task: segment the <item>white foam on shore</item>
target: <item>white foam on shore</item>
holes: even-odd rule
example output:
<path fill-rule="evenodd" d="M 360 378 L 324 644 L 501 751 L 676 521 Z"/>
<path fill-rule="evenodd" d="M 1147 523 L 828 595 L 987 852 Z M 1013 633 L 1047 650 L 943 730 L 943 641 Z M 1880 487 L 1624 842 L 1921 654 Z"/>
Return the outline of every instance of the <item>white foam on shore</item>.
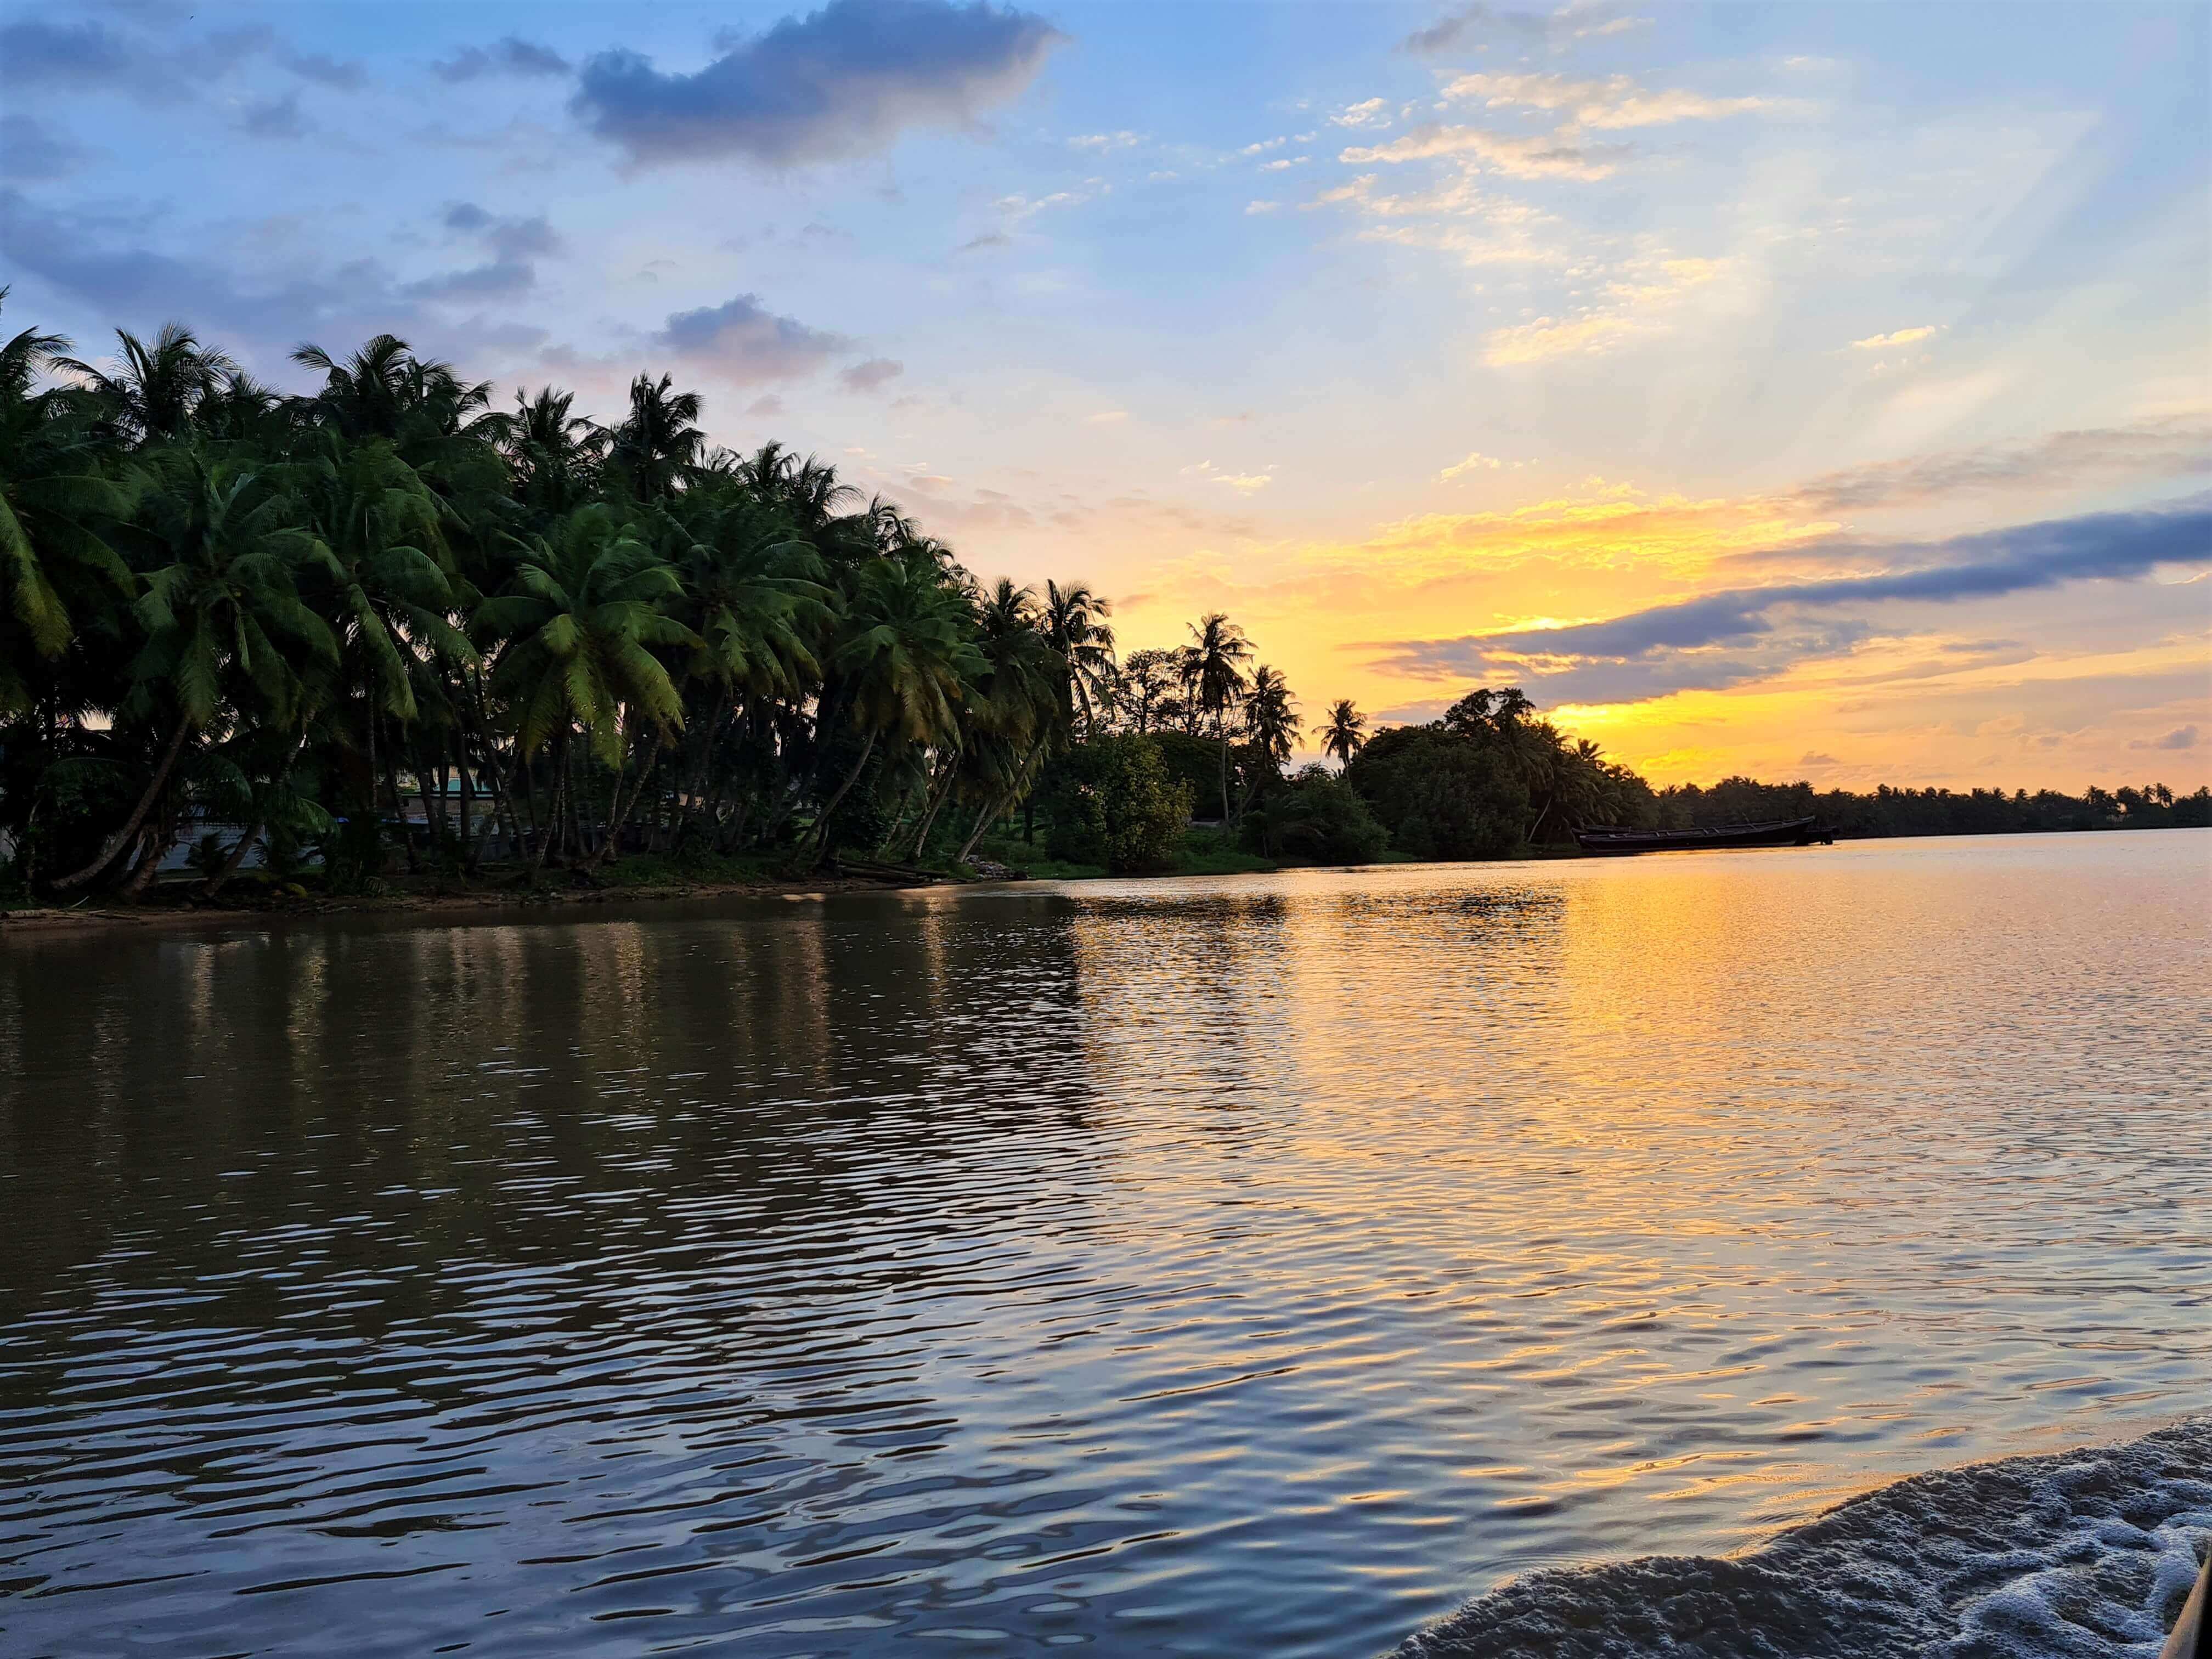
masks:
<path fill-rule="evenodd" d="M 2212 1542 L 2212 1416 L 2191 1420 L 2125 1444 L 2016 1459 L 1919 1475 L 1857 1498 L 1742 1556 L 1656 1558 L 1530 1575 L 1483 1597 L 1401 1644 L 1397 1659 L 2154 1659 Z"/>

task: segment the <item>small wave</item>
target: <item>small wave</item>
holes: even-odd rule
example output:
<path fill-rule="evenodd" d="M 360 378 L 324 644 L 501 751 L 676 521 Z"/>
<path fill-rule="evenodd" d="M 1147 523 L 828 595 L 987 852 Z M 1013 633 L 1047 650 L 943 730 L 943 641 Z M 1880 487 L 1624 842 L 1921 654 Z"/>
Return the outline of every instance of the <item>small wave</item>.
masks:
<path fill-rule="evenodd" d="M 1727 1559 L 1666 1557 L 1533 1574 L 1479 1599 L 1400 1645 L 1396 1659 L 2154 1659 L 2212 1542 L 2212 1417 L 2206 1416 L 2118 1446 L 2025 1457 L 1915 1476 L 1853 1499 L 1748 1554 Z"/>

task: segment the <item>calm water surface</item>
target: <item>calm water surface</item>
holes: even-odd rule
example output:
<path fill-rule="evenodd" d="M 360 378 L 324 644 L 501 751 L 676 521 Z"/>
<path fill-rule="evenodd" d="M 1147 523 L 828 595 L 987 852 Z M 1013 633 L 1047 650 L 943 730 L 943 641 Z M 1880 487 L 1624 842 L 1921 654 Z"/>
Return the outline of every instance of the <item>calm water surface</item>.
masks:
<path fill-rule="evenodd" d="M 744 902 L 453 928 L 372 921 L 10 940 L 0 956 L 0 1650 L 12 1655 L 626 1655 L 686 1649 L 769 1656 L 945 1652 L 1363 1656 L 1533 1566 L 1743 1547 L 1848 1493 L 1926 1468 L 2137 1433 L 2207 1403 L 2212 1370 L 2212 1188 L 2206 1183 L 2212 836 L 2166 834 L 1856 844 L 1829 849 Z"/>

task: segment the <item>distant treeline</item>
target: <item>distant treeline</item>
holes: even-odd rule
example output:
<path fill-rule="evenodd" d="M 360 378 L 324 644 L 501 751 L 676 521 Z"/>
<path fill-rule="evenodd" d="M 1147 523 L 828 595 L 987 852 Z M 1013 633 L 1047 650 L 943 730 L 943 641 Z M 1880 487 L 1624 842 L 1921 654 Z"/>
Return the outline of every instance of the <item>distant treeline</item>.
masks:
<path fill-rule="evenodd" d="M 1817 790 L 1807 781 L 1779 785 L 1733 775 L 1708 788 L 1692 785 L 1668 787 L 1656 794 L 1657 823 L 1667 828 L 1707 828 L 1742 822 L 1795 818 L 1812 814 L 1850 837 L 1995 834 L 2212 826 L 2212 789 L 2179 796 L 2162 783 L 2107 791 L 2093 786 L 2078 797 L 2048 789 L 2034 792 L 1977 788 L 1963 793 L 1943 788 L 1900 789 L 1884 785 L 1866 794 L 1846 790 Z"/>

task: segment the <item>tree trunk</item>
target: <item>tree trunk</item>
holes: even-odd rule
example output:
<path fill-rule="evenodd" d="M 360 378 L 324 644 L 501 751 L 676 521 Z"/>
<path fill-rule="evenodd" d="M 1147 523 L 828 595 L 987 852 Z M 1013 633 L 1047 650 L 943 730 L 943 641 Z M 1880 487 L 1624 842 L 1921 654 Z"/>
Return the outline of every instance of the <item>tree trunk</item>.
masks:
<path fill-rule="evenodd" d="M 1220 785 L 1224 830 L 1231 818 L 1228 781 L 1230 741 L 1224 728 L 1220 734 Z"/>
<path fill-rule="evenodd" d="M 612 857 L 616 840 L 630 817 L 654 774 L 663 748 L 657 735 L 644 768 L 628 802 L 618 815 L 611 811 L 606 840 L 600 851 L 599 862 L 604 864 Z"/>
<path fill-rule="evenodd" d="M 397 756 L 391 745 L 386 745 L 383 757 L 387 797 L 397 820 L 407 871 L 410 875 L 417 873 L 417 859 L 410 824 L 398 789 L 397 779 Z"/>
<path fill-rule="evenodd" d="M 1547 797 L 1543 806 L 1527 834 L 1526 840 L 1528 845 L 1536 845 L 1536 832 L 1548 814 L 1557 794 L 1555 791 Z"/>
<path fill-rule="evenodd" d="M 561 805 L 566 769 L 561 759 L 561 751 L 565 746 L 565 736 L 556 739 L 553 746 L 555 758 L 550 781 L 550 793 L 548 804 L 547 820 L 542 828 L 533 824 L 538 830 L 539 842 L 537 862 L 539 868 L 547 867 L 554 840 L 562 831 Z"/>
<path fill-rule="evenodd" d="M 826 854 L 834 813 L 865 769 L 877 741 L 878 733 L 871 731 L 864 744 L 859 759 L 830 799 L 821 809 L 814 831 L 815 844 L 811 862 L 805 866 L 811 869 Z"/>
<path fill-rule="evenodd" d="M 1011 790 L 991 799 L 972 827 L 969 834 L 953 860 L 954 864 L 964 864 L 985 831 L 1001 814 L 1012 799 L 1014 791 Z"/>
<path fill-rule="evenodd" d="M 919 862 L 937 817 L 951 797 L 957 782 L 962 752 L 956 748 L 945 759 L 926 803 L 921 823 L 915 841 L 912 859 Z"/>
<path fill-rule="evenodd" d="M 192 725 L 188 715 L 181 718 L 156 768 L 155 773 L 125 825 L 114 834 L 93 862 L 52 884 L 55 891 L 64 890 L 88 883 L 104 872 L 139 831 L 159 794 L 166 786 Z"/>
<path fill-rule="evenodd" d="M 265 823 L 265 815 L 256 817 L 234 848 L 223 865 L 203 884 L 202 896 L 212 900 L 242 866 L 252 848 L 262 835 Z"/>
<path fill-rule="evenodd" d="M 173 839 L 173 834 L 166 836 L 149 831 L 143 838 L 143 851 L 131 875 L 119 890 L 119 896 L 127 901 L 134 902 L 140 899 L 151 885 L 162 859 Z"/>

